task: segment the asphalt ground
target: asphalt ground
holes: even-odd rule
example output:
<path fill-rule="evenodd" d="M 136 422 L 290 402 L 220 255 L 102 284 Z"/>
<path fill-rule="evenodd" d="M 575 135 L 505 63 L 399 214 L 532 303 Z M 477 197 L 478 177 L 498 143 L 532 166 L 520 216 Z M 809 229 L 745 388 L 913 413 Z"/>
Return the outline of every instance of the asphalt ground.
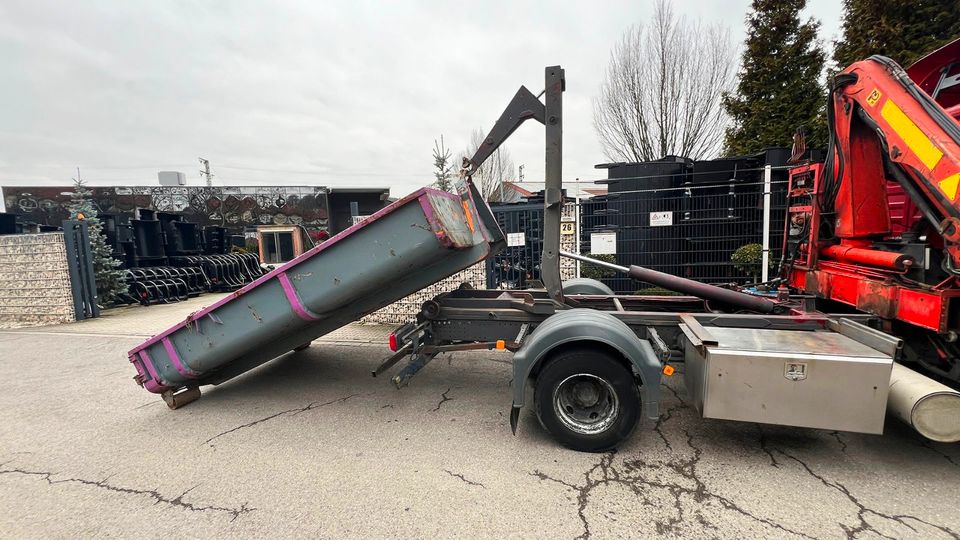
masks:
<path fill-rule="evenodd" d="M 0 332 L 0 377 L 6 383 L 0 395 L 0 536 L 11 538 L 142 537 L 401 538 L 662 538 L 956 538 L 960 533 L 960 447 L 928 443 L 892 418 L 883 437 L 700 419 L 686 403 L 680 375 L 668 380 L 660 423 L 645 422 L 617 452 L 585 455 L 559 447 L 540 426 L 531 409 L 524 410 L 516 437 L 509 428 L 511 370 L 508 353 L 489 351 L 440 356 L 399 392 L 384 378 L 372 379 L 369 372 L 387 355 L 382 328 L 354 326 L 217 387 L 205 387 L 202 399 L 174 412 L 134 383 L 125 351 L 177 318 L 192 306 L 156 306 L 88 323 Z"/>

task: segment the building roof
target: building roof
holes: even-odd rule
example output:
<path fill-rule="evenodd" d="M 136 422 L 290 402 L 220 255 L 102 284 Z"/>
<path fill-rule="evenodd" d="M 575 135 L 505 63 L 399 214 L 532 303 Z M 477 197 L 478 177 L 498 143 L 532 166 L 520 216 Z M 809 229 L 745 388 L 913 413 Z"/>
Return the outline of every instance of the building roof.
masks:
<path fill-rule="evenodd" d="M 563 186 L 566 192 L 568 198 L 576 198 L 585 199 L 607 194 L 607 187 L 598 185 L 591 182 L 565 182 Z M 521 198 L 526 198 L 531 196 L 544 189 L 544 182 L 538 182 L 527 181 L 523 182 L 507 182 L 503 185 L 512 190 Z"/>

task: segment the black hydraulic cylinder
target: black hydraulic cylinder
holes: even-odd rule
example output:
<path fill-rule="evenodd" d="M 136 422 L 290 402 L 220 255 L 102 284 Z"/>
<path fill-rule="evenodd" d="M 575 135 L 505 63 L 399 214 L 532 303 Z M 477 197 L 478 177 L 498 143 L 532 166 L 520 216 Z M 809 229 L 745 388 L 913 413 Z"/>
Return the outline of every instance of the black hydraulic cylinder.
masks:
<path fill-rule="evenodd" d="M 731 306 L 762 313 L 772 313 L 777 305 L 769 299 L 711 285 L 638 266 L 632 265 L 628 268 L 583 256 L 561 251 L 562 256 L 613 269 L 626 274 L 637 280 L 642 281 L 673 291 L 694 296 L 710 301 L 715 301 Z"/>

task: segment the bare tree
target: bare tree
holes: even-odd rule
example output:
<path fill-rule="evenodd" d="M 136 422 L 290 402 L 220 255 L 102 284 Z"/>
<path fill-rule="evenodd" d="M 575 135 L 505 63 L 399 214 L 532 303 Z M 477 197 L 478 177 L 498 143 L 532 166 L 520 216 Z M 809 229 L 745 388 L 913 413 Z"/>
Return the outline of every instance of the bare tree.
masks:
<path fill-rule="evenodd" d="M 505 198 L 509 200 L 509 194 L 504 192 L 504 183 L 514 180 L 515 165 L 506 146 L 500 146 L 482 165 L 473 176 L 474 182 L 487 202 L 502 202 Z M 457 163 L 461 163 L 464 157 L 472 157 L 486 137 L 482 129 L 475 129 L 472 133 L 469 148 L 458 158 Z"/>
<path fill-rule="evenodd" d="M 446 191 L 451 191 L 451 180 L 453 173 L 452 155 L 449 149 L 445 147 L 442 134 L 439 143 L 435 140 L 435 146 L 433 152 L 435 181 L 434 186 L 438 189 Z"/>
<path fill-rule="evenodd" d="M 727 29 L 718 25 L 705 26 L 699 21 L 676 15 L 667 0 L 658 0 L 651 23 L 645 27 L 637 25 L 627 30 L 612 51 L 605 79 L 594 102 L 594 125 L 607 158 L 613 161 L 644 161 L 658 159 L 667 155 L 678 155 L 696 159 L 715 157 L 722 148 L 724 132 L 729 120 L 721 104 L 721 96 L 734 88 L 737 68 L 736 52 Z"/>

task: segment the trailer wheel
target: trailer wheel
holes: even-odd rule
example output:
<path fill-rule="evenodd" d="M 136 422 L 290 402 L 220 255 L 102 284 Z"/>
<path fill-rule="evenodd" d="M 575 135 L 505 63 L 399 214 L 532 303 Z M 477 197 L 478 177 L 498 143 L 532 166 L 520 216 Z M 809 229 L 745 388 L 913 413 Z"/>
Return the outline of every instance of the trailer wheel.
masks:
<path fill-rule="evenodd" d="M 630 436 L 638 421 L 641 409 L 641 398 L 632 373 L 622 363 L 603 350 L 575 349 L 562 352 L 550 360 L 540 373 L 535 388 L 536 411 L 541 424 L 563 445 L 578 451 L 597 452 L 611 449 Z"/>

